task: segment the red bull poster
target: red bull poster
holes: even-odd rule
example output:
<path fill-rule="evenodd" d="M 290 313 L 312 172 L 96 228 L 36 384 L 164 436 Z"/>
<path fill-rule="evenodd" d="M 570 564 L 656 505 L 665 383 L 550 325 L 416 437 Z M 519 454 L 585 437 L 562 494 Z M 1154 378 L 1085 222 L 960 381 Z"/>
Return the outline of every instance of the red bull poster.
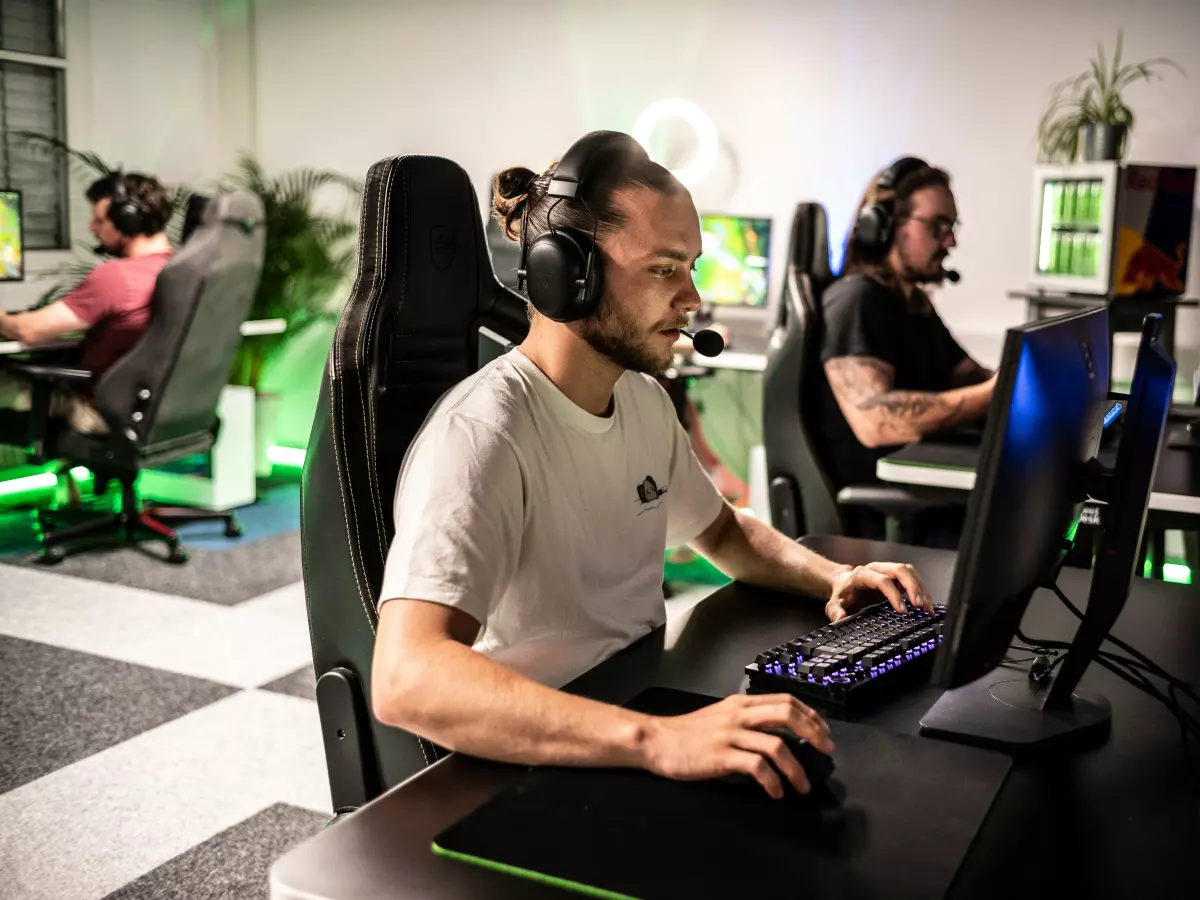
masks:
<path fill-rule="evenodd" d="M 1140 165 L 1128 165 L 1121 170 L 1114 227 L 1115 239 L 1112 280 L 1113 292 L 1118 295 L 1179 295 L 1185 291 L 1195 194 L 1196 168 Z"/>

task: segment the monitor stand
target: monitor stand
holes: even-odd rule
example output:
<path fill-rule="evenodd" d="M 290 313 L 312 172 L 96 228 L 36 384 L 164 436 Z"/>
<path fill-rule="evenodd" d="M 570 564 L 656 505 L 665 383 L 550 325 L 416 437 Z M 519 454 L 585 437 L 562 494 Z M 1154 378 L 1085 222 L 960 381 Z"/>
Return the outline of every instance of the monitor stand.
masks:
<path fill-rule="evenodd" d="M 1113 548 L 1112 471 L 1092 458 L 1081 473 L 1081 494 L 1107 502 L 1099 508 L 1100 534 L 1088 602 L 1073 639 L 1052 680 L 1033 681 L 1025 671 L 1001 667 L 967 685 L 947 691 L 921 719 L 921 734 L 1016 753 L 1073 750 L 1103 742 L 1111 726 L 1111 707 L 1106 697 L 1076 692 L 1079 681 L 1100 650 L 1127 601 L 1133 564 L 1126 549 Z M 1034 588 L 1027 588 L 1021 608 L 1026 608 Z"/>
<path fill-rule="evenodd" d="M 972 683 L 945 693 L 920 720 L 921 735 L 1017 753 L 1078 749 L 1100 743 L 1107 737 L 1111 722 L 1111 706 L 1105 698 L 1097 695 L 1071 693 L 1065 703 L 1052 707 L 1046 704 L 1052 685 L 1033 682 L 1023 671 L 998 669 Z"/>

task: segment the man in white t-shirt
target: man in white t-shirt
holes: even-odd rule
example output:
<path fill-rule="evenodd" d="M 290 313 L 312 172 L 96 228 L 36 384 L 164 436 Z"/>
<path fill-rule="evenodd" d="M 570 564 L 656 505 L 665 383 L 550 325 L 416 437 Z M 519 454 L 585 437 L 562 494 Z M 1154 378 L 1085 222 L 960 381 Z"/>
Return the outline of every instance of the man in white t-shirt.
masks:
<path fill-rule="evenodd" d="M 587 246 L 596 233 L 594 264 L 603 267 L 598 307 L 583 319 L 556 320 L 532 310 L 528 339 L 448 392 L 432 411 L 405 458 L 395 497 L 395 530 L 381 591 L 372 681 L 373 711 L 380 721 L 472 755 L 523 764 L 641 767 L 673 779 L 706 779 L 739 772 L 753 775 L 773 797 L 783 788 L 768 759 L 801 791 L 809 790 L 803 769 L 768 728 L 787 728 L 830 753 L 829 728 L 816 713 L 789 695 L 733 696 L 689 716 L 654 717 L 564 693 L 557 687 L 662 624 L 665 618 L 662 584 L 664 551 L 688 542 L 734 579 L 796 593 L 801 604 L 821 596 L 831 620 L 882 597 L 903 610 L 902 589 L 918 606 L 933 606 L 913 568 L 885 562 L 857 568 L 836 565 L 725 503 L 697 461 L 667 395 L 652 376 L 667 370 L 679 332 L 700 302 L 689 271 L 702 250 L 697 211 L 686 188 L 642 152 L 619 147 L 588 162 L 577 197 L 565 201 L 546 194 L 555 168 L 541 175 L 518 167 L 497 176 L 494 211 L 510 236 L 530 239 L 554 229 Z"/>

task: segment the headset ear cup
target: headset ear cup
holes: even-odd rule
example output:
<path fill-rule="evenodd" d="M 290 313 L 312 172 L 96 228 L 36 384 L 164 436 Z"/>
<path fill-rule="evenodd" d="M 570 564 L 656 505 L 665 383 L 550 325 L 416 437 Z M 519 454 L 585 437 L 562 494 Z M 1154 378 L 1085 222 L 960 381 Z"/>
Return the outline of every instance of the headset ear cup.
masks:
<path fill-rule="evenodd" d="M 554 321 L 569 322 L 584 318 L 593 312 L 600 295 L 600 267 L 597 260 L 593 262 L 592 272 L 588 273 L 588 251 L 591 245 L 590 237 L 562 230 L 542 234 L 530 243 L 527 255 L 527 290 L 530 301 L 538 312 Z"/>
<path fill-rule="evenodd" d="M 878 250 L 887 249 L 890 245 L 892 235 L 893 219 L 888 204 L 876 202 L 864 209 L 858 221 L 857 232 L 860 244 L 867 249 Z"/>

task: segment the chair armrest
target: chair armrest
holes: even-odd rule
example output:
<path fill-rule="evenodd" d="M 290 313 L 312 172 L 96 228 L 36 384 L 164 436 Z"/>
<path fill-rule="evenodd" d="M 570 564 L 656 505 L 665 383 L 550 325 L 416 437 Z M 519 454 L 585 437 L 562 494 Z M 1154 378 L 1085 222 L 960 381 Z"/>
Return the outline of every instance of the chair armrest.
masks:
<path fill-rule="evenodd" d="M 933 488 L 911 489 L 897 486 L 879 485 L 862 485 L 842 487 L 836 498 L 839 505 L 851 507 L 866 507 L 888 514 L 916 513 L 925 509 L 941 506 L 965 506 L 968 494 L 964 492 Z"/>
<path fill-rule="evenodd" d="M 9 371 L 17 373 L 31 379 L 70 383 L 76 383 L 90 380 L 93 376 L 92 371 L 67 366 L 53 365 L 22 360 L 4 360 L 2 364 L 3 368 Z"/>

